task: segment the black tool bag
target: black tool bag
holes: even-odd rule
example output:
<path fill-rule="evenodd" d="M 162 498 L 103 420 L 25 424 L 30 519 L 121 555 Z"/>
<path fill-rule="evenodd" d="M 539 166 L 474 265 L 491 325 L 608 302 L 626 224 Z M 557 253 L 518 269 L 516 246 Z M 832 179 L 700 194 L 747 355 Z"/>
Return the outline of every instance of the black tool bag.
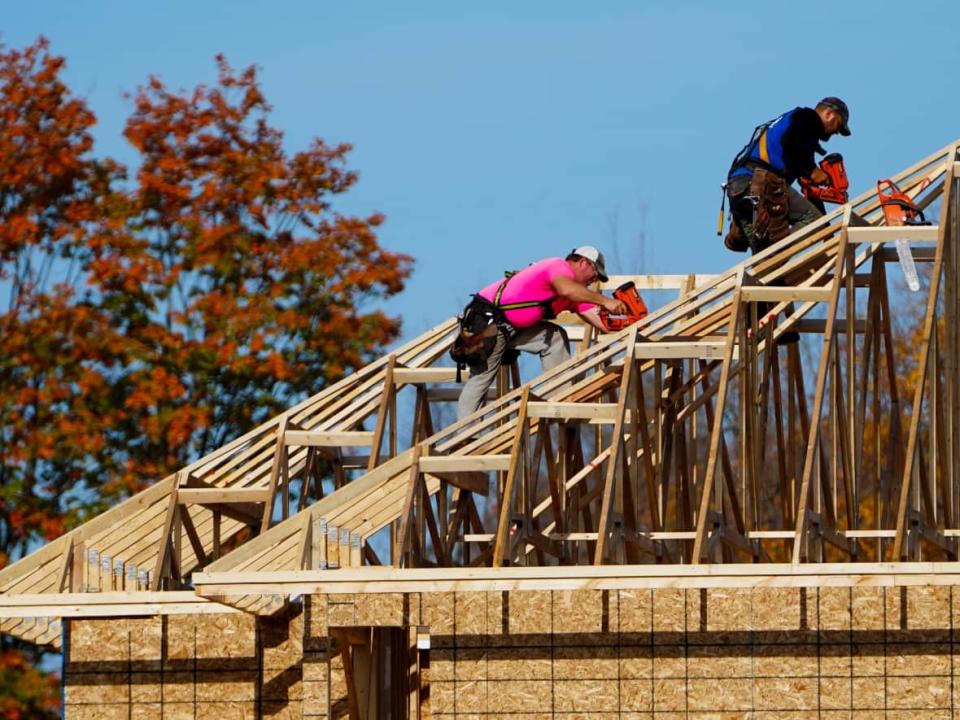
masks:
<path fill-rule="evenodd" d="M 760 250 L 788 236 L 789 232 L 789 210 L 788 187 L 785 179 L 772 172 L 758 168 L 754 171 L 750 193 L 759 199 L 754 214 L 753 232 Z"/>
<path fill-rule="evenodd" d="M 465 308 L 459 319 L 459 332 L 450 351 L 450 355 L 458 367 L 458 383 L 460 369 L 464 367 L 485 367 L 487 360 L 495 347 L 499 331 L 498 321 L 503 321 L 502 312 L 494 304 L 476 294 Z"/>
<path fill-rule="evenodd" d="M 724 239 L 724 243 L 727 249 L 736 252 L 745 252 L 750 249 L 749 242 L 737 218 L 731 217 L 730 227 Z"/>
<path fill-rule="evenodd" d="M 744 229 L 743 223 L 745 219 L 752 224 L 753 216 L 753 198 L 749 195 L 750 183 L 750 176 L 730 177 L 724 187 L 724 199 L 730 198 L 730 221 L 729 230 L 724 239 L 724 243 L 727 249 L 736 252 L 745 252 L 750 249 L 750 244 Z M 721 204 L 721 213 L 724 208 Z"/>

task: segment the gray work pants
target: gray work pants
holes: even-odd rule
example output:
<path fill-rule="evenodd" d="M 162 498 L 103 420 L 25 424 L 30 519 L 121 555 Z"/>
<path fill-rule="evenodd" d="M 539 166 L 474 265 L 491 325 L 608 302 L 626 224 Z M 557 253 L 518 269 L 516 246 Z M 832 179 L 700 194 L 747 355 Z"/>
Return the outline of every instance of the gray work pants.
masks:
<path fill-rule="evenodd" d="M 565 329 L 551 322 L 542 321 L 528 328 L 516 329 L 508 325 L 501 326 L 494 349 L 487 359 L 486 366 L 470 367 L 471 375 L 463 387 L 457 404 L 457 419 L 460 420 L 470 415 L 480 408 L 488 391 L 495 379 L 505 353 L 509 348 L 540 355 L 543 371 L 551 370 L 569 358 L 568 340 Z"/>

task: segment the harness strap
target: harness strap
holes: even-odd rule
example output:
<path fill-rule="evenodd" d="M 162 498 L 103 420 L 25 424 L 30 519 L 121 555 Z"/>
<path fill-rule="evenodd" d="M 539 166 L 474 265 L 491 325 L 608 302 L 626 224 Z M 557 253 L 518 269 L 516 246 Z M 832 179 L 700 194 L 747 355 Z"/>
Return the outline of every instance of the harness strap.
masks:
<path fill-rule="evenodd" d="M 758 150 L 760 158 L 763 162 L 769 164 L 770 162 L 767 144 L 768 127 L 764 127 L 758 141 Z"/>
<path fill-rule="evenodd" d="M 492 303 L 496 309 L 503 311 L 538 307 L 542 307 L 546 310 L 549 311 L 555 298 L 550 298 L 540 301 L 530 301 L 502 304 L 499 302 L 507 283 L 514 274 L 510 274 L 499 286 Z"/>
<path fill-rule="evenodd" d="M 728 178 L 738 169 L 755 165 L 779 174 L 781 172 L 770 164 L 769 152 L 767 144 L 767 130 L 783 117 L 785 113 L 757 126 L 754 130 L 749 141 L 736 156 L 728 172 Z M 755 146 L 760 157 L 750 157 Z"/>

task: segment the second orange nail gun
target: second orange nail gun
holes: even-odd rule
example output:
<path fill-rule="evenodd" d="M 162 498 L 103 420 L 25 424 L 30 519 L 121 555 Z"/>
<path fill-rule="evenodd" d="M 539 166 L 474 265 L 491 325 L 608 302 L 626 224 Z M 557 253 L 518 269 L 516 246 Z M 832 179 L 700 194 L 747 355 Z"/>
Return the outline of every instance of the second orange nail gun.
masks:
<path fill-rule="evenodd" d="M 627 309 L 627 314 L 623 316 L 612 316 L 606 310 L 600 309 L 600 318 L 605 328 L 611 332 L 622 330 L 644 318 L 649 313 L 632 280 L 615 289 L 612 294 L 614 298 L 623 302 Z"/>
<path fill-rule="evenodd" d="M 819 204 L 822 212 L 822 203 L 832 203 L 843 204 L 848 201 L 848 194 L 849 184 L 842 156 L 838 153 L 830 153 L 820 161 L 820 169 L 829 177 L 829 183 L 825 185 L 816 185 L 806 178 L 800 178 L 801 190 L 806 198 L 815 204 Z"/>

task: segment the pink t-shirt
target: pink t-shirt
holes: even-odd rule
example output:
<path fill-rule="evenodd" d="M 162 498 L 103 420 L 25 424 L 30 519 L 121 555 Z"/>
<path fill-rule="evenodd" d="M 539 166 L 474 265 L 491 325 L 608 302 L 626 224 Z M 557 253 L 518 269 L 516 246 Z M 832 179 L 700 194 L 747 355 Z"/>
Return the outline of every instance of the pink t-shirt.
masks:
<path fill-rule="evenodd" d="M 561 275 L 571 279 L 575 279 L 574 269 L 562 258 L 555 257 L 542 260 L 527 267 L 510 277 L 500 298 L 500 305 L 522 302 L 546 300 L 555 296 L 551 306 L 554 316 L 564 311 L 584 312 L 596 306 L 591 303 L 577 303 L 558 297 L 551 284 L 552 280 Z M 508 322 L 516 328 L 529 327 L 544 319 L 545 313 L 543 306 L 505 311 L 505 316 Z M 492 302 L 503 280 L 498 280 L 477 293 L 482 297 Z"/>

